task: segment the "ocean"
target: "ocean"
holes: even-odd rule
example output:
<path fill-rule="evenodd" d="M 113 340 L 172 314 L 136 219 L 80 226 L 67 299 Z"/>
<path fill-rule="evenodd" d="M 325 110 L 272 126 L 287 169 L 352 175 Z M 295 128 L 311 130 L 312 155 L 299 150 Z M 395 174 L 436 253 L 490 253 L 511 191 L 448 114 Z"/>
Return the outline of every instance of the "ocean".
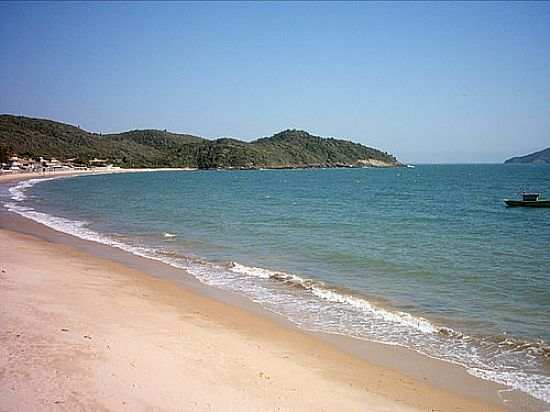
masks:
<path fill-rule="evenodd" d="M 550 404 L 550 209 L 506 208 L 503 198 L 518 198 L 521 191 L 538 191 L 550 198 L 550 166 L 538 165 L 419 165 L 414 168 L 159 172 L 113 174 L 21 182 L 0 195 L 5 208 L 61 231 L 158 260 L 183 269 L 203 283 L 243 295 L 305 329 L 352 336 L 371 341 L 404 346 L 429 356 L 465 366 L 472 375 L 505 384 Z"/>

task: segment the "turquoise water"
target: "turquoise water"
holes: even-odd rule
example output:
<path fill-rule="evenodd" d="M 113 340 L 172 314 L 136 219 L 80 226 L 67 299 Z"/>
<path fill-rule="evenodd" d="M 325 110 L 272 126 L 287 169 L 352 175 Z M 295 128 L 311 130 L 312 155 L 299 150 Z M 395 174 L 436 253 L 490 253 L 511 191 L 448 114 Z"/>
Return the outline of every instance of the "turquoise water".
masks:
<path fill-rule="evenodd" d="M 69 233 L 119 247 L 181 267 L 206 284 L 240 293 L 307 329 L 351 335 L 370 340 L 406 346 L 428 355 L 465 365 L 473 375 L 505 383 L 550 403 L 550 209 L 506 208 L 503 198 L 517 198 L 522 190 L 540 191 L 550 199 L 550 167 L 533 165 L 423 165 L 416 168 L 166 172 L 103 175 L 51 180 L 42 184 L 24 183 L 13 189 L 6 207 Z"/>

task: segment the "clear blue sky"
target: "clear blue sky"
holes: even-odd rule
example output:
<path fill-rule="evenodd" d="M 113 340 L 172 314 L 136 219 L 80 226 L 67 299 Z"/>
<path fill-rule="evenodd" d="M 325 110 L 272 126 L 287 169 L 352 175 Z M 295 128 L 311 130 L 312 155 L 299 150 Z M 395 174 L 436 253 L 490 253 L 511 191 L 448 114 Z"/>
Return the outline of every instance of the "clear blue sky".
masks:
<path fill-rule="evenodd" d="M 250 140 L 290 128 L 304 129 L 314 134 L 344 138 L 386 150 L 405 162 L 501 162 L 508 156 L 524 154 L 550 146 L 550 2 L 428 3 L 381 3 L 363 2 L 164 3 L 45 3 L 0 3 L 0 112 L 52 119 L 78 125 L 93 132 L 113 132 L 139 128 L 158 128 L 212 138 L 227 136 Z"/>

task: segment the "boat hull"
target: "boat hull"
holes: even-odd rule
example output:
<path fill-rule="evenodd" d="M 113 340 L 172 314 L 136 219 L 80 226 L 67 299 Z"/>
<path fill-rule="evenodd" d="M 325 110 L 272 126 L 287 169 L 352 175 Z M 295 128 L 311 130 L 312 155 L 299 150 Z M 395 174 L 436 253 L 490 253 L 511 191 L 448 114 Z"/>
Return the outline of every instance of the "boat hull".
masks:
<path fill-rule="evenodd" d="M 525 201 L 521 200 L 505 200 L 506 205 L 510 207 L 530 207 L 541 208 L 550 207 L 550 200 Z"/>

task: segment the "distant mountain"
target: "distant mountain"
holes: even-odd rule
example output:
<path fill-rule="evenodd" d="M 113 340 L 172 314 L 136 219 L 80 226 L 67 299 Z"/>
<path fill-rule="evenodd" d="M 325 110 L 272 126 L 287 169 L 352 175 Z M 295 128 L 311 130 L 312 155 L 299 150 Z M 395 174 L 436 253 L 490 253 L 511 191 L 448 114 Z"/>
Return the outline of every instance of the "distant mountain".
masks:
<path fill-rule="evenodd" d="M 546 164 L 550 164 L 550 146 L 549 148 L 525 156 L 519 157 L 515 157 L 508 159 L 503 163 L 507 164 L 520 164 L 529 163 Z"/>
<path fill-rule="evenodd" d="M 60 160 L 76 158 L 78 163 L 89 164 L 90 159 L 99 158 L 122 167 L 194 167 L 202 169 L 230 169 L 325 167 L 404 166 L 393 156 L 375 149 L 348 141 L 313 136 L 304 131 L 288 130 L 249 143 L 234 139 L 226 138 L 211 140 L 196 136 L 157 130 L 137 130 L 115 134 L 100 134 L 87 132 L 77 127 L 54 121 L 9 115 L 0 115 L 0 158 L 4 159 L 13 155 L 36 158 L 40 157 L 49 158 L 54 157 Z"/>

